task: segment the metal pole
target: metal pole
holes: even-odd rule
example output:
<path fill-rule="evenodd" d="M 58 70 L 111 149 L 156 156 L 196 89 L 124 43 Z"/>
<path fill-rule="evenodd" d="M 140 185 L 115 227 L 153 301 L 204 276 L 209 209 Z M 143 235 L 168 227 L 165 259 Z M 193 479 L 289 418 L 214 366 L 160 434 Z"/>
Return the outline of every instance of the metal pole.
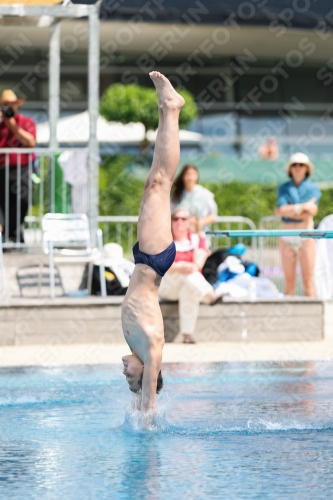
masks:
<path fill-rule="evenodd" d="M 99 147 L 97 137 L 97 122 L 99 114 L 99 2 L 89 8 L 89 50 L 88 73 L 88 106 L 90 121 L 89 150 L 88 156 L 89 174 L 89 219 L 92 245 L 96 248 L 96 239 L 98 224 L 97 218 L 99 211 Z"/>
<path fill-rule="evenodd" d="M 2 244 L 2 234 L 0 231 L 0 263 L 1 281 L 1 288 L 2 300 L 4 301 L 6 298 L 5 282 L 4 273 L 3 251 Z"/>
<path fill-rule="evenodd" d="M 50 287 L 50 295 L 53 300 L 55 297 L 55 273 L 54 262 L 53 241 L 50 233 L 49 248 L 49 267 Z"/>
<path fill-rule="evenodd" d="M 57 140 L 57 124 L 59 116 L 59 104 L 60 82 L 60 23 L 57 22 L 51 27 L 49 53 L 49 112 L 50 134 L 50 147 L 55 149 L 58 145 Z"/>
<path fill-rule="evenodd" d="M 50 135 L 50 143 L 49 141 L 50 148 L 58 148 L 57 135 L 57 126 L 59 115 L 60 74 L 60 23 L 57 22 L 51 27 L 49 53 L 49 113 Z M 54 153 L 52 150 L 49 166 L 50 209 L 52 213 L 54 210 L 55 186 L 55 168 Z"/>
<path fill-rule="evenodd" d="M 98 248 L 100 256 L 100 263 L 99 268 L 100 274 L 101 294 L 102 298 L 107 296 L 106 288 L 105 271 L 104 261 L 103 244 L 103 237 L 101 229 L 97 229 L 97 240 Z"/>
<path fill-rule="evenodd" d="M 21 216 L 20 217 L 21 211 L 21 154 L 17 155 L 17 182 L 16 203 L 16 208 L 17 212 L 16 213 L 16 244 L 20 243 L 21 241 L 21 230 L 22 230 L 20 222 Z"/>
<path fill-rule="evenodd" d="M 9 200 L 9 155 L 10 154 L 6 153 L 5 160 L 5 215 L 5 236 L 4 241 L 5 243 L 9 241 L 9 209 L 10 211 L 9 205 L 10 207 Z"/>
<path fill-rule="evenodd" d="M 213 230 L 206 231 L 205 235 L 214 235 L 218 237 L 230 238 L 249 237 L 273 237 L 294 236 L 298 236 L 302 238 L 311 238 L 318 239 L 322 238 L 329 239 L 333 239 L 333 230 L 325 230 L 315 229 L 311 230 L 301 229 L 295 229 L 287 230 L 289 229 L 273 230 L 264 230 L 260 229 L 258 230 L 219 230 L 211 231 Z"/>

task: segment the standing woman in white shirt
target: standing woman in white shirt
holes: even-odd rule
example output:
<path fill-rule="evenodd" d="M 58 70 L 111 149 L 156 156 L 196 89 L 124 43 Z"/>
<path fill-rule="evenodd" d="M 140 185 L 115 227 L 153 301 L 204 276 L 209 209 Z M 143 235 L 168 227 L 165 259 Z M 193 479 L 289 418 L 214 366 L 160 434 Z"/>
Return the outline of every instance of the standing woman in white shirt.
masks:
<path fill-rule="evenodd" d="M 171 212 L 173 213 L 176 209 L 181 208 L 187 210 L 191 213 L 196 215 L 198 219 L 199 230 L 204 232 L 208 229 L 210 224 L 216 220 L 217 212 L 217 206 L 214 198 L 214 194 L 202 186 L 197 184 L 199 176 L 197 168 L 192 164 L 187 164 L 182 169 L 182 170 L 174 182 L 171 198 Z"/>

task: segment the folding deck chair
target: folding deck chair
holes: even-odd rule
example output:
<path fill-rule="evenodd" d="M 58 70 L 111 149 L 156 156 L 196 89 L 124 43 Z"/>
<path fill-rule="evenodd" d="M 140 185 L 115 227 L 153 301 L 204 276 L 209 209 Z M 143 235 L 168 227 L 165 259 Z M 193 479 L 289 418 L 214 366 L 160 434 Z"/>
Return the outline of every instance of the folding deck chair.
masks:
<path fill-rule="evenodd" d="M 89 263 L 88 282 L 88 291 L 91 292 L 92 271 L 93 261 L 99 258 L 100 264 L 99 264 L 101 288 L 101 294 L 104 298 L 106 294 L 105 273 L 103 257 L 103 250 L 102 231 L 98 228 L 97 233 L 98 248 L 92 248 L 90 235 L 89 220 L 85 214 L 61 214 L 47 213 L 42 220 L 43 246 L 44 254 L 48 255 L 49 259 L 50 279 L 50 294 L 51 298 L 55 298 L 55 262 L 62 263 Z"/>

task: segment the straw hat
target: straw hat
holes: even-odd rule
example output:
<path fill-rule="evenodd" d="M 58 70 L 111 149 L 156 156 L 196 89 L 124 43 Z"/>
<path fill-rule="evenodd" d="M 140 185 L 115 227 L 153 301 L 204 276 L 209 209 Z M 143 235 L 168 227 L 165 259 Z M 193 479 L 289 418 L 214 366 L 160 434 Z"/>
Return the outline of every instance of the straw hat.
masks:
<path fill-rule="evenodd" d="M 20 106 L 25 102 L 25 99 L 21 98 L 17 98 L 16 94 L 10 89 L 4 89 L 2 93 L 0 99 L 0 106 L 12 103 L 14 103 Z"/>
<path fill-rule="evenodd" d="M 291 156 L 287 164 L 286 165 L 286 170 L 288 175 L 290 175 L 290 171 L 291 165 L 295 163 L 299 163 L 306 164 L 308 167 L 309 175 L 312 175 L 314 171 L 314 165 L 310 162 L 309 158 L 306 154 L 299 152 L 297 152 Z"/>

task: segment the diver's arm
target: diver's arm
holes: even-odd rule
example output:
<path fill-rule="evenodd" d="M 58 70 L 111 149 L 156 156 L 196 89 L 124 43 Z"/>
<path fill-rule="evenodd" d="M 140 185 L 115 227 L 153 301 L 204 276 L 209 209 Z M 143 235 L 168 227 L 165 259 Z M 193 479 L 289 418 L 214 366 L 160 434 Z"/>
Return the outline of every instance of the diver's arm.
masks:
<path fill-rule="evenodd" d="M 132 410 L 141 410 L 141 393 L 132 393 Z"/>
<path fill-rule="evenodd" d="M 162 356 L 162 352 L 155 352 L 158 350 L 154 349 L 148 355 L 145 361 L 144 365 L 144 369 L 142 383 L 142 387 L 141 410 L 146 413 L 153 412 L 156 408 L 156 399 L 157 381 L 159 372 L 161 368 Z"/>

